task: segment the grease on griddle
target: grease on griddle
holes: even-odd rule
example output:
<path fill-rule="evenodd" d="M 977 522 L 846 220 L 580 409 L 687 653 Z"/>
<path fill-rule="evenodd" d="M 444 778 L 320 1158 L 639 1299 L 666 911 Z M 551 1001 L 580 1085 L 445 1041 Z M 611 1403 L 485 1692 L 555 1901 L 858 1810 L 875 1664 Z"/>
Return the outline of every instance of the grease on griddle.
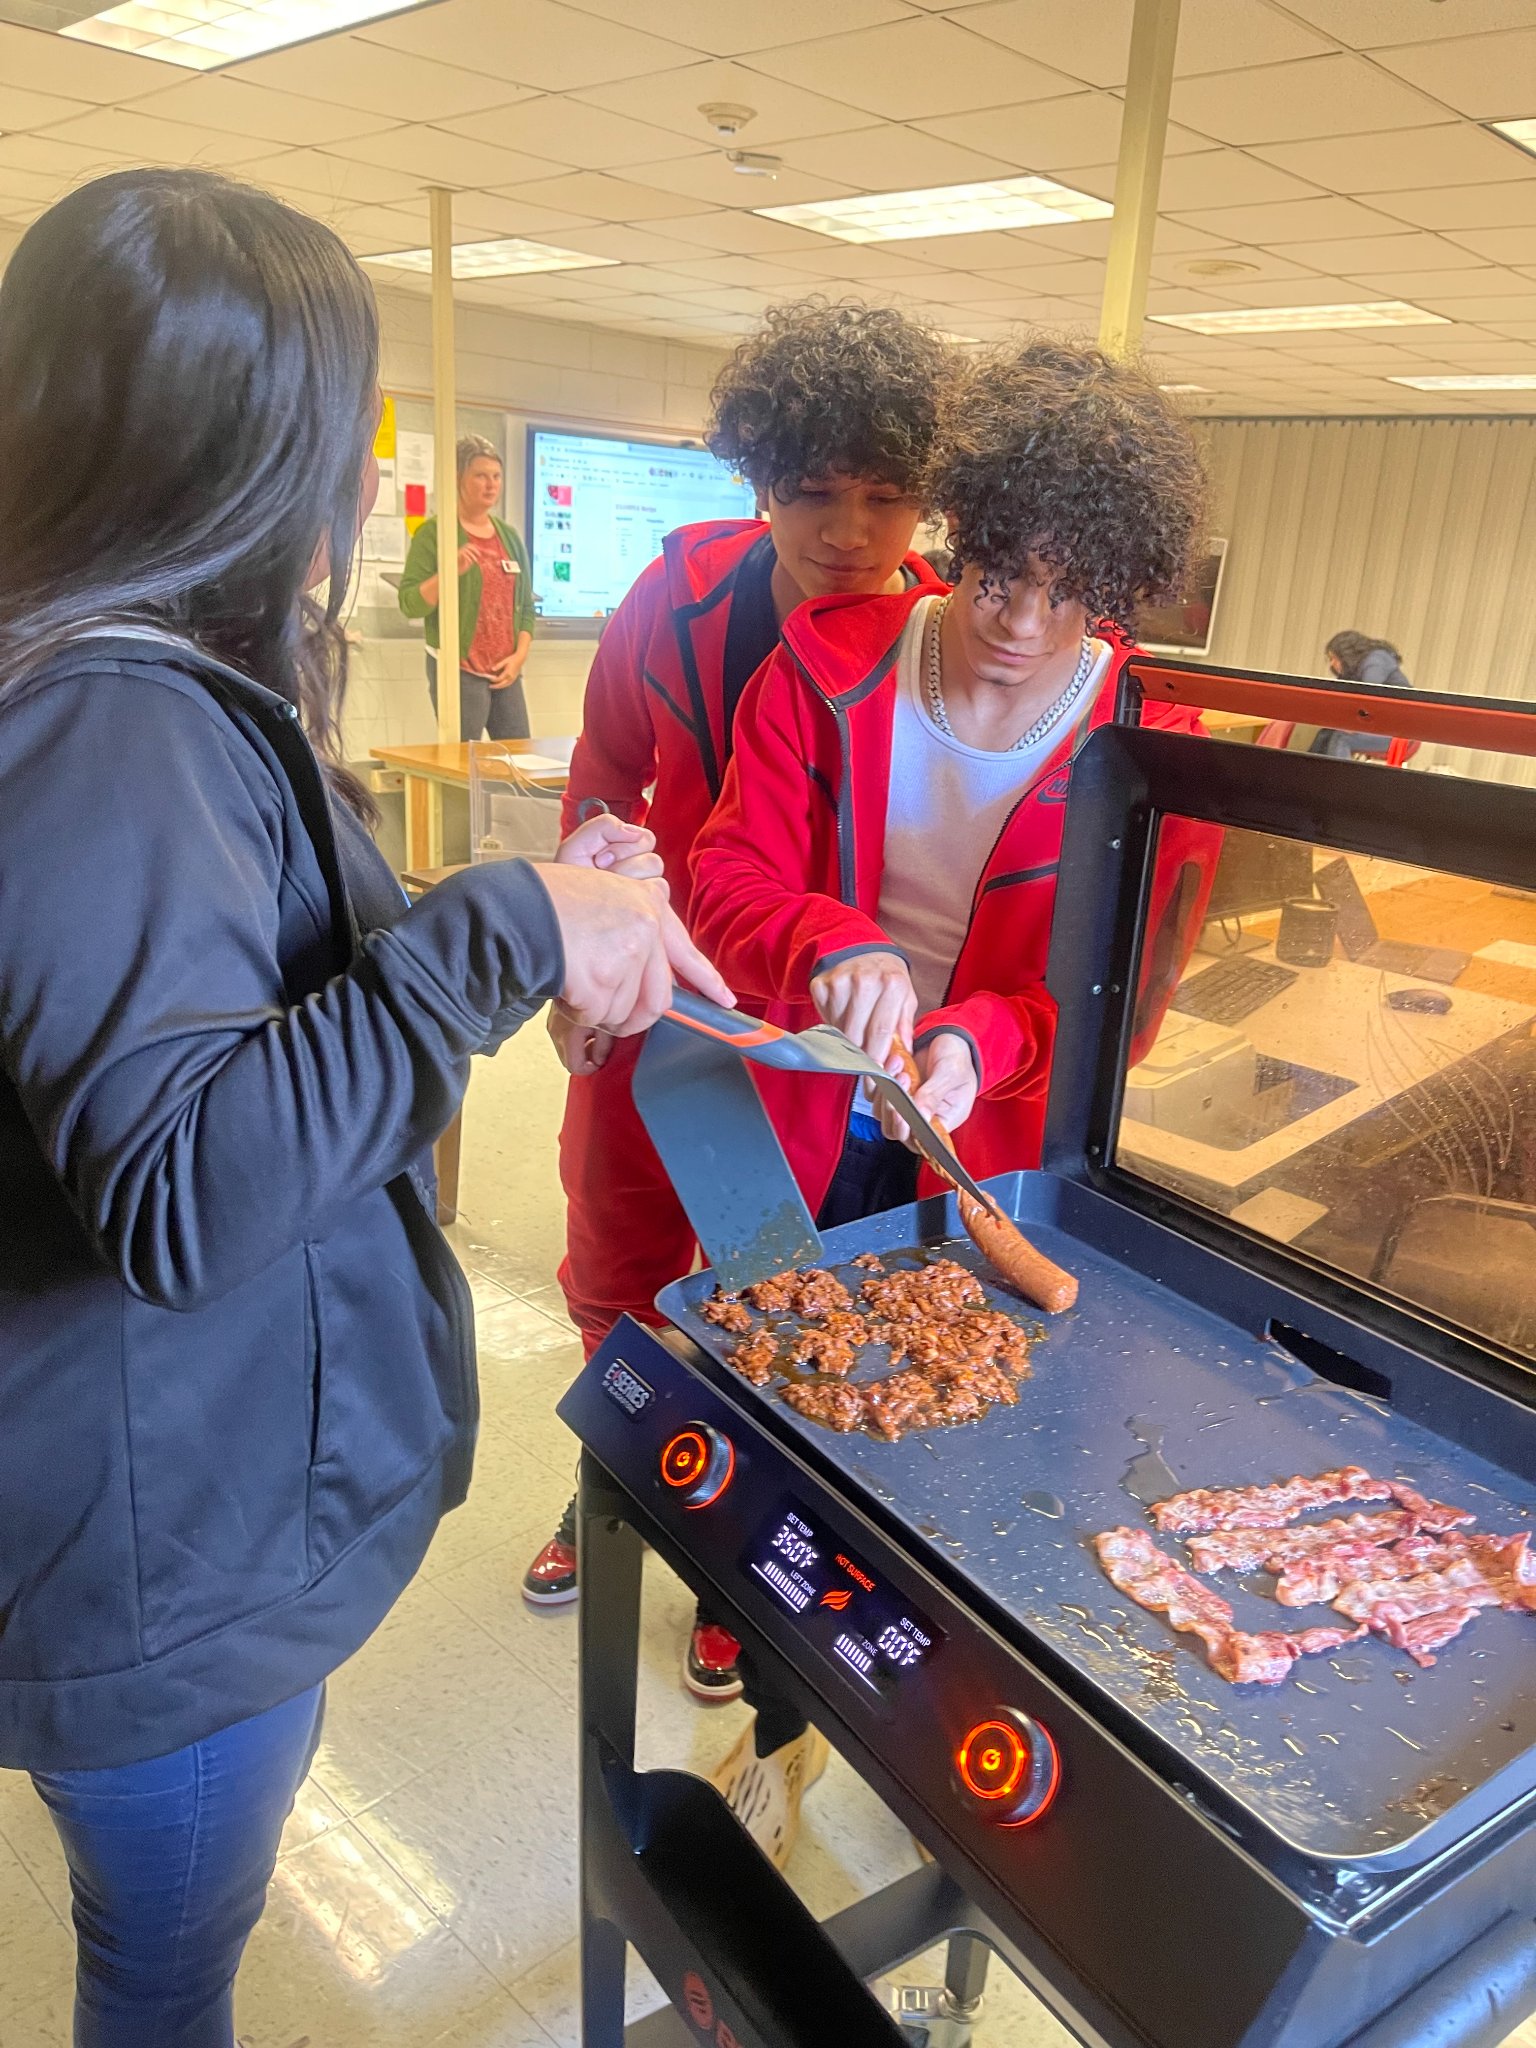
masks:
<path fill-rule="evenodd" d="M 1143 1506 L 1180 1491 L 1180 1481 L 1164 1458 L 1162 1449 L 1168 1426 L 1133 1416 L 1125 1425 L 1135 1441 L 1143 1446 L 1142 1454 L 1130 1460 L 1121 1481 L 1122 1489 Z"/>
<path fill-rule="evenodd" d="M 1032 1512 L 1047 1519 L 1060 1519 L 1065 1513 L 1064 1503 L 1055 1494 L 1042 1490 L 1035 1490 L 1021 1496 L 1021 1504 Z"/>

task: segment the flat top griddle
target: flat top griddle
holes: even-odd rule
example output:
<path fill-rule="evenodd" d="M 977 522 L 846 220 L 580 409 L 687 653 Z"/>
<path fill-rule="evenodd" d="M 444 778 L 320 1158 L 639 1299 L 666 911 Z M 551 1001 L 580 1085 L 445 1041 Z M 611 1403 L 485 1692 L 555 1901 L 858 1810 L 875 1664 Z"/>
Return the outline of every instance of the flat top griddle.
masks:
<path fill-rule="evenodd" d="M 1298 1664 L 1282 1687 L 1231 1686 L 1208 1670 L 1197 1642 L 1122 1597 L 1101 1573 L 1088 1539 L 1113 1525 L 1151 1526 L 1140 1504 L 1188 1486 L 1254 1484 L 1353 1462 L 1471 1510 L 1488 1531 L 1521 1530 L 1536 1519 L 1536 1488 L 1370 1400 L 1331 1385 L 1274 1345 L 1261 1342 L 1053 1223 L 1049 1177 L 1030 1174 L 991 1184 L 1042 1250 L 1082 1278 L 1079 1306 L 1050 1320 L 1015 1408 L 996 1408 L 977 1424 L 917 1434 L 896 1444 L 833 1433 L 799 1419 L 770 1389 L 754 1390 L 726 1365 L 732 1341 L 696 1312 L 715 1284 L 708 1271 L 672 1285 L 657 1306 L 722 1368 L 736 1400 L 772 1402 L 782 1422 L 909 1528 L 915 1554 L 928 1550 L 968 1580 L 1302 1856 L 1325 1863 L 1391 1863 L 1473 1793 L 1494 1791 L 1504 1807 L 1536 1785 L 1536 1618 L 1485 1610 L 1427 1671 L 1377 1637 Z M 953 1201 L 897 1210 L 826 1234 L 826 1263 L 841 1269 L 859 1252 L 926 1246 L 958 1231 Z M 1232 1602 L 1239 1628 L 1294 1628 L 1338 1619 L 1329 1608 L 1285 1609 L 1224 1572 L 1215 1582 Z M 942 1251 L 989 1278 L 979 1257 L 962 1237 Z M 988 1301 L 1028 1322 L 1039 1320 L 1015 1299 L 989 1286 Z M 859 1378 L 886 1369 L 878 1350 Z M 1158 1537 L 1165 1550 L 1184 1556 L 1177 1538 Z"/>

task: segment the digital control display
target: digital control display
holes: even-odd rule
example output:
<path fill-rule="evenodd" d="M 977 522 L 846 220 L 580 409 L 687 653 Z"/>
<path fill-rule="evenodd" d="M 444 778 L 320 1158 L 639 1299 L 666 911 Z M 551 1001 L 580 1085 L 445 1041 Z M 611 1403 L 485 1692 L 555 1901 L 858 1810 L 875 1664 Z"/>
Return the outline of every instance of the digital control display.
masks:
<path fill-rule="evenodd" d="M 904 1675 L 927 1662 L 942 1639 L 942 1633 L 860 1560 L 797 1499 L 786 1498 L 747 1551 L 742 1565 L 802 1624 L 802 1631 L 856 1683 L 886 1702 L 892 1698 Z"/>

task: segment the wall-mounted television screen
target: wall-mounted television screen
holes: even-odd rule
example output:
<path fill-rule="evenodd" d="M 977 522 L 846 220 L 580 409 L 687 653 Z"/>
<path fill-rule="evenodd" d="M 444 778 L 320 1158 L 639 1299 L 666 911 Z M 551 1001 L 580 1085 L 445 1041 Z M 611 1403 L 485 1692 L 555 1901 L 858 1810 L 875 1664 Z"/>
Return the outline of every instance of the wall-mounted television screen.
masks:
<path fill-rule="evenodd" d="M 612 613 L 640 572 L 660 553 L 664 534 L 681 525 L 702 520 L 754 517 L 753 488 L 704 449 L 533 427 L 529 429 L 527 538 L 530 552 L 536 613 L 545 619 L 600 622 Z"/>
<path fill-rule="evenodd" d="M 1207 656 L 1211 650 L 1227 547 L 1226 539 L 1211 540 L 1197 561 L 1183 600 L 1165 605 L 1143 607 L 1136 617 L 1136 642 L 1150 654 Z"/>

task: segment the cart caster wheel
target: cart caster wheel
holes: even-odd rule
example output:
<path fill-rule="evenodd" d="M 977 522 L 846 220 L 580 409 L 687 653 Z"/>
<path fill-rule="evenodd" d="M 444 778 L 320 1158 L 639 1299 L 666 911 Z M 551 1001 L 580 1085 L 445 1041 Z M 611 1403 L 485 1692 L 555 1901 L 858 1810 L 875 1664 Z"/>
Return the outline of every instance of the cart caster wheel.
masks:
<path fill-rule="evenodd" d="M 965 2008 L 958 2006 L 943 1986 L 931 1987 L 902 1986 L 894 1989 L 888 1998 L 888 2007 L 905 2042 L 912 2048 L 970 2048 L 974 2027 L 981 2013 L 983 2001 L 979 1998 Z"/>

